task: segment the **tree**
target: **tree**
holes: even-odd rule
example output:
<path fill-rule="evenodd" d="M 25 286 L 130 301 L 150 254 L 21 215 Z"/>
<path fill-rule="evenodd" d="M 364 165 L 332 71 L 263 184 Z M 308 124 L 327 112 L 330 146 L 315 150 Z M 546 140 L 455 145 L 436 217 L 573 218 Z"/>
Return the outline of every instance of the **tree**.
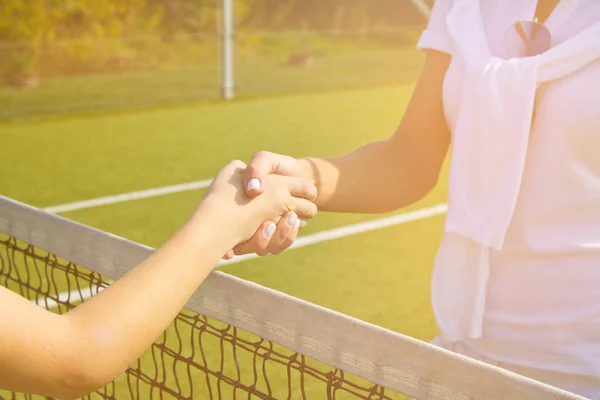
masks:
<path fill-rule="evenodd" d="M 39 60 L 44 44 L 55 39 L 78 39 L 69 51 L 78 52 L 82 55 L 93 45 L 89 39 L 117 38 L 135 31 L 146 30 L 158 25 L 160 14 L 152 14 L 144 7 L 147 0 L 3 0 L 0 4 L 0 45 L 4 54 L 0 67 L 3 76 L 9 83 L 17 86 L 30 84 L 39 75 Z"/>

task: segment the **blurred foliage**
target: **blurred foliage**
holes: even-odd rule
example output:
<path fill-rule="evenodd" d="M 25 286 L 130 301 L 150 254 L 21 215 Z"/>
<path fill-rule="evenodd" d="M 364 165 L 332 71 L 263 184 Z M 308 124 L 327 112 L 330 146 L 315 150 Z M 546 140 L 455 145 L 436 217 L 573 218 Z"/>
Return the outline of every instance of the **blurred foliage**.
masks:
<path fill-rule="evenodd" d="M 248 14 L 239 23 L 243 26 L 276 29 L 304 28 L 313 29 L 363 29 L 375 26 L 413 25 L 422 25 L 425 21 L 413 4 L 408 0 L 248 0 L 250 6 Z"/>
<path fill-rule="evenodd" d="M 41 77 L 142 70 L 178 68 L 215 61 L 219 43 L 215 36 L 220 29 L 221 13 L 221 0 L 0 0 L 0 78 L 10 85 L 24 87 Z M 376 43 L 388 42 L 400 45 L 413 42 L 414 37 L 409 34 L 372 34 L 377 26 L 423 25 L 425 21 L 410 1 L 386 0 L 235 0 L 236 21 L 240 30 L 238 38 L 238 56 L 251 58 L 270 56 L 282 58 L 292 51 L 307 51 L 325 53 L 341 49 L 349 43 L 360 43 L 372 38 Z M 300 29 L 304 34 L 295 38 L 272 33 Z"/>
<path fill-rule="evenodd" d="M 161 8 L 152 9 L 148 8 L 145 0 L 3 0 L 0 4 L 0 49 L 2 53 L 0 68 L 3 77 L 10 82 L 35 77 L 39 74 L 40 64 L 46 46 L 54 41 L 63 40 L 62 50 L 65 54 L 65 59 L 86 61 L 99 54 L 109 59 L 124 51 L 123 46 L 118 41 L 102 40 L 121 38 L 129 35 L 155 32 L 159 28 L 162 17 Z"/>

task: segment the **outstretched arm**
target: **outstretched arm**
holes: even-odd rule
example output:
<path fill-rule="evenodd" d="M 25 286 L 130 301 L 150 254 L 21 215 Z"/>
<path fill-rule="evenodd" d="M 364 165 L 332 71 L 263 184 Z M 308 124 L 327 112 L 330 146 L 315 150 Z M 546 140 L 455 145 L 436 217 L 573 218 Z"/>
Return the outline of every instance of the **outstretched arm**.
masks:
<path fill-rule="evenodd" d="M 298 161 L 301 175 L 315 184 L 318 190 L 317 206 L 322 211 L 368 213 L 379 213 L 394 210 L 416 202 L 424 196 L 435 186 L 449 147 L 450 136 L 444 115 L 442 96 L 443 83 L 450 59 L 449 55 L 436 51 L 428 51 L 425 66 L 403 118 L 397 130 L 390 139 L 368 144 L 348 154 L 333 158 L 305 158 Z M 275 168 L 275 174 L 280 170 L 293 169 L 286 166 L 291 160 L 277 160 L 277 156 L 266 153 L 259 153 L 249 164 L 246 174 L 247 181 L 257 177 L 261 181 L 275 167 L 283 164 L 283 168 Z M 260 191 L 250 190 L 249 195 L 256 195 Z"/>
<path fill-rule="evenodd" d="M 313 215 L 317 208 L 308 200 L 316 196 L 316 188 L 301 179 L 273 175 L 268 179 L 266 192 L 259 198 L 251 199 L 243 192 L 243 163 L 235 162 L 222 170 L 208 190 L 204 200 L 186 224 L 177 232 L 156 252 L 124 277 L 96 296 L 63 316 L 52 314 L 4 288 L 0 287 L 0 388 L 61 398 L 77 398 L 105 385 L 125 370 L 164 330 L 211 271 L 216 262 L 234 245 L 251 237 L 262 221 L 276 218 L 291 211 Z"/>
<path fill-rule="evenodd" d="M 382 213 L 398 209 L 420 200 L 435 186 L 450 144 L 450 133 L 445 119 L 443 107 L 443 84 L 450 61 L 450 55 L 434 50 L 427 50 L 425 65 L 407 109 L 397 130 L 390 139 L 368 144 L 348 154 L 332 158 L 305 158 L 297 160 L 291 157 L 265 152 L 258 152 L 250 162 L 245 174 L 246 191 L 251 197 L 260 195 L 264 187 L 261 183 L 271 174 L 303 177 L 316 185 L 318 190 L 317 206 L 322 211 L 365 213 Z M 286 226 L 278 227 L 273 236 L 279 239 L 275 242 L 264 236 L 263 231 L 258 231 L 251 240 L 234 248 L 235 254 L 256 253 L 260 254 L 277 253 L 290 246 L 296 236 L 296 231 L 284 231 Z M 308 216 L 299 215 L 303 220 Z"/>

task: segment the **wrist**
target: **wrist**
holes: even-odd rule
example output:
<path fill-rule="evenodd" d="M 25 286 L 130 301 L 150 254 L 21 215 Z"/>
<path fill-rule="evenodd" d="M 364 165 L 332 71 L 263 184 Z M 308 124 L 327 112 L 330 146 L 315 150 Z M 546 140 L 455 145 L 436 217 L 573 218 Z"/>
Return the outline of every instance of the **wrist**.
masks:
<path fill-rule="evenodd" d="M 204 232 L 200 237 L 206 238 L 209 237 L 210 244 L 215 247 L 215 249 L 224 254 L 238 244 L 241 239 L 241 234 L 239 231 L 239 223 L 236 223 L 237 218 L 224 210 L 222 205 L 205 201 L 203 201 L 198 207 L 186 225 L 190 225 L 193 230 Z"/>
<path fill-rule="evenodd" d="M 302 178 L 309 180 L 313 184 L 319 188 L 320 178 L 319 180 L 318 171 L 315 162 L 312 158 L 307 157 L 301 158 L 297 160 L 301 170 Z"/>

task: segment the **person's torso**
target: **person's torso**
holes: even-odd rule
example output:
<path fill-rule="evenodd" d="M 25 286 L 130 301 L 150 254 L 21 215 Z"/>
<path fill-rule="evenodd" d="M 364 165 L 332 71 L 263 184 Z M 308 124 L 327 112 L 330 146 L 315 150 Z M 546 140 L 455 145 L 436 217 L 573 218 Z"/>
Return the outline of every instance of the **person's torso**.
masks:
<path fill-rule="evenodd" d="M 491 253 L 491 273 L 488 288 L 483 338 L 470 343 L 491 357 L 505 357 L 504 361 L 528 366 L 562 370 L 569 369 L 576 373 L 600 372 L 600 227 L 600 59 L 572 74 L 541 86 L 537 92 L 535 121 L 532 126 L 523 180 L 515 210 L 502 250 Z M 481 0 L 482 17 L 489 44 L 495 56 L 506 59 L 505 33 L 517 20 L 533 20 L 537 0 Z M 600 0 L 563 0 L 546 22 L 556 46 L 600 20 Z M 455 124 L 460 107 L 460 89 L 464 72 L 462 59 L 454 55 L 444 83 L 444 102 L 446 117 L 451 128 Z"/>

